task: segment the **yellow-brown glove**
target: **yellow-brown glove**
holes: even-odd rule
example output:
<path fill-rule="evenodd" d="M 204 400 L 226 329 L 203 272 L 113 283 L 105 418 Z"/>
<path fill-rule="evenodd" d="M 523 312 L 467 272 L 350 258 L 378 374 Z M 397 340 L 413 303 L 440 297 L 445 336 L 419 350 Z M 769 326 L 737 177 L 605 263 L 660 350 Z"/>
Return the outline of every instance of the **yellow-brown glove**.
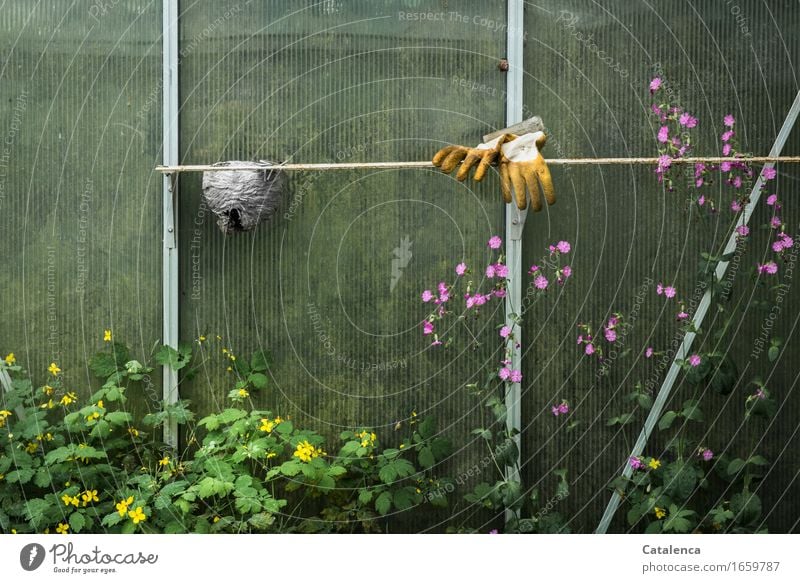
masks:
<path fill-rule="evenodd" d="M 461 163 L 455 179 L 462 181 L 467 178 L 472 167 L 478 164 L 472 178 L 479 183 L 485 176 L 489 167 L 496 164 L 499 160 L 501 148 L 506 141 L 513 138 L 511 134 L 505 134 L 489 142 L 480 144 L 474 148 L 455 145 L 442 148 L 434 156 L 432 162 L 444 172 L 449 174 Z"/>
<path fill-rule="evenodd" d="M 523 211 L 527 206 L 527 199 L 529 194 L 534 212 L 538 212 L 543 208 L 539 191 L 540 186 L 548 205 L 552 205 L 555 201 L 555 195 L 551 176 L 548 167 L 539 151 L 544 145 L 546 141 L 546 135 L 540 131 L 518 137 L 511 135 L 509 140 L 502 144 L 499 166 L 503 198 L 506 203 L 511 203 L 513 190 L 518 208 Z"/>

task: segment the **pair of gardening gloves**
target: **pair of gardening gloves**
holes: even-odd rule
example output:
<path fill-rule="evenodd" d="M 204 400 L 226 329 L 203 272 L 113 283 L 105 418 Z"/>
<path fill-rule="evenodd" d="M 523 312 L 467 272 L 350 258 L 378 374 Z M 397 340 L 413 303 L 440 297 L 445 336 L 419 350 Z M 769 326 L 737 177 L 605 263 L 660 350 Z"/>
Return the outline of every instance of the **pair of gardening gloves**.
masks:
<path fill-rule="evenodd" d="M 532 208 L 536 213 L 542 209 L 540 189 L 549 206 L 555 202 L 554 188 L 549 170 L 539 151 L 544 145 L 547 138 L 542 131 L 532 133 L 523 135 L 505 134 L 495 139 L 472 148 L 457 145 L 444 147 L 437 152 L 433 158 L 433 164 L 449 175 L 461 163 L 456 176 L 456 180 L 463 181 L 468 177 L 471 169 L 475 168 L 473 179 L 478 182 L 484 178 L 490 166 L 498 165 L 503 199 L 507 204 L 512 202 L 512 190 L 518 209 L 526 210 L 530 198 Z"/>

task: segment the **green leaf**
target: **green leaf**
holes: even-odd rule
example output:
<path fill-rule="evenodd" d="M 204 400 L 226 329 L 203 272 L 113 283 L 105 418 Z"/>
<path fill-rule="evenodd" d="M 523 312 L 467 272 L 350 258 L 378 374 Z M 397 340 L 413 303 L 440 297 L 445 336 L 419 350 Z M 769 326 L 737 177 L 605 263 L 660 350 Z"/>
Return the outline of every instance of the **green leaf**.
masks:
<path fill-rule="evenodd" d="M 392 496 L 390 492 L 384 490 L 378 497 L 375 502 L 375 508 L 378 513 L 382 516 L 388 513 L 391 507 L 392 500 Z"/>
<path fill-rule="evenodd" d="M 727 469 L 728 476 L 732 476 L 739 473 L 745 466 L 746 464 L 745 460 L 738 458 L 736 458 L 729 463 Z"/>
<path fill-rule="evenodd" d="M 663 482 L 666 492 L 670 495 L 680 500 L 686 500 L 691 496 L 697 484 L 697 475 L 693 466 L 688 463 L 675 462 L 667 465 L 663 472 Z"/>
<path fill-rule="evenodd" d="M 393 502 L 396 508 L 400 511 L 406 510 L 412 507 L 414 503 L 413 500 L 414 489 L 403 488 L 396 491 L 393 496 Z"/>
<path fill-rule="evenodd" d="M 254 373 L 249 376 L 250 383 L 256 388 L 259 389 L 263 389 L 267 386 L 268 382 L 266 375 L 259 373 Z"/>
<path fill-rule="evenodd" d="M 418 457 L 418 459 L 420 466 L 427 469 L 433 467 L 435 463 L 435 459 L 431 448 L 426 446 L 426 447 L 421 448 Z"/>
<path fill-rule="evenodd" d="M 660 418 L 658 425 L 659 429 L 663 431 L 671 427 L 674 421 L 679 415 L 674 411 L 668 411 Z"/>
<path fill-rule="evenodd" d="M 760 518 L 762 511 L 762 504 L 760 499 L 756 494 L 746 491 L 732 495 L 730 506 L 731 510 L 734 514 L 736 522 L 743 525 L 751 524 Z"/>
<path fill-rule="evenodd" d="M 43 466 L 37 470 L 35 475 L 34 480 L 35 485 L 41 488 L 50 488 L 52 481 L 52 476 L 50 468 Z"/>
<path fill-rule="evenodd" d="M 769 466 L 769 461 L 761 455 L 755 455 L 750 458 L 747 463 L 760 466 Z"/>
<path fill-rule="evenodd" d="M 80 533 L 83 529 L 85 525 L 86 521 L 84 515 L 79 512 L 80 511 L 75 511 L 70 515 L 69 520 L 69 524 L 72 532 L 76 533 Z"/>
<path fill-rule="evenodd" d="M 267 356 L 264 351 L 257 351 L 252 355 L 250 364 L 252 371 L 262 372 L 266 371 L 268 367 L 268 360 Z"/>
<path fill-rule="evenodd" d="M 360 489 L 358 496 L 358 502 L 363 505 L 368 504 L 372 500 L 373 496 L 373 492 L 368 489 Z"/>
<path fill-rule="evenodd" d="M 198 422 L 198 425 L 206 427 L 209 431 L 213 431 L 217 429 L 220 424 L 218 419 L 216 415 L 212 414 L 202 419 Z"/>
<path fill-rule="evenodd" d="M 34 470 L 31 468 L 20 468 L 10 472 L 6 475 L 5 480 L 9 483 L 14 483 L 25 484 L 31 481 L 34 475 Z"/>
<path fill-rule="evenodd" d="M 774 362 L 778 357 L 780 353 L 780 348 L 774 345 L 769 348 L 767 353 L 768 359 L 770 362 Z"/>
<path fill-rule="evenodd" d="M 397 471 L 394 465 L 394 462 L 390 462 L 385 465 L 379 470 L 379 477 L 381 481 L 387 484 L 393 483 L 397 477 Z"/>
<path fill-rule="evenodd" d="M 160 365 L 168 367 L 176 371 L 185 367 L 191 358 L 191 349 L 187 350 L 185 349 L 185 345 L 181 346 L 179 351 L 170 346 L 162 345 L 156 353 L 155 355 L 155 359 Z"/>

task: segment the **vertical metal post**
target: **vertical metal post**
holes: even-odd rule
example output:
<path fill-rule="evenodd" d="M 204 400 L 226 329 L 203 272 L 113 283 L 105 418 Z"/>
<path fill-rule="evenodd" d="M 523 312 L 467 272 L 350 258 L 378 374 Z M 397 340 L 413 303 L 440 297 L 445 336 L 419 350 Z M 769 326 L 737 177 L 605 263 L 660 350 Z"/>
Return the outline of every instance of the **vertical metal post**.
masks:
<path fill-rule="evenodd" d="M 163 243 L 162 268 L 163 344 L 178 349 L 178 259 L 177 236 L 177 197 L 178 175 L 164 174 L 163 179 Z M 162 0 L 163 14 L 162 30 L 163 34 L 163 47 L 162 51 L 163 67 L 162 87 L 163 101 L 163 165 L 177 165 L 178 161 L 178 0 Z M 163 366 L 163 397 L 167 405 L 178 401 L 178 372 L 167 366 Z M 177 423 L 170 421 L 164 427 L 164 442 L 174 448 L 178 445 Z"/>
<path fill-rule="evenodd" d="M 517 321 L 517 316 L 521 310 L 522 284 L 522 233 L 527 211 L 520 212 L 514 204 L 507 204 L 505 214 L 505 235 L 509 275 L 507 293 L 505 303 L 506 323 L 512 330 L 508 345 L 513 369 L 521 369 L 521 329 Z M 523 32 L 524 4 L 523 0 L 508 0 L 507 33 L 507 59 L 510 66 L 507 72 L 506 127 L 521 122 L 523 117 Z M 521 388 L 519 383 L 506 384 L 505 402 L 507 410 L 507 427 L 511 430 L 519 430 L 521 426 Z M 507 469 L 506 480 L 520 480 L 518 464 Z M 515 513 L 506 509 L 506 522 L 513 518 Z M 521 452 L 521 442 L 520 435 L 515 435 L 514 440 Z"/>
<path fill-rule="evenodd" d="M 688 332 L 676 353 L 674 359 L 631 452 L 631 457 L 641 455 L 652 431 L 661 415 L 681 369 L 677 361 L 686 359 L 690 354 L 696 333 Z M 779 157 L 800 112 L 800 91 L 796 97 L 770 151 L 769 156 Z M 619 493 L 615 489 L 595 532 L 599 534 L 605 534 L 622 500 Z M 749 203 L 745 206 L 741 219 L 741 224 L 747 225 L 756 206 L 760 199 L 763 183 L 763 179 L 760 175 L 752 190 Z M 694 327 L 700 329 L 711 303 L 711 290 L 707 289 L 702 298 L 693 318 Z M 737 245 L 737 233 L 733 232 L 730 237 L 722 255 L 735 252 Z M 722 281 L 729 264 L 728 260 L 717 264 L 715 274 L 718 281 Z M 632 469 L 627 459 L 621 476 L 628 478 L 632 475 Z M 773 168 L 775 163 L 766 163 L 763 168 Z"/>

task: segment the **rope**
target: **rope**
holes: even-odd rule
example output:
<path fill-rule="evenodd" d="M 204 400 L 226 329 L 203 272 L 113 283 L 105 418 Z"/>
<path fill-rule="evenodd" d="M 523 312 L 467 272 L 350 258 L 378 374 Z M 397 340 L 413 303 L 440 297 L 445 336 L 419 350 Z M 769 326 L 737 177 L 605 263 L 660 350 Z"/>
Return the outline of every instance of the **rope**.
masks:
<path fill-rule="evenodd" d="M 280 164 L 273 167 L 286 171 L 315 171 L 365 169 L 389 169 L 434 168 L 431 161 L 411 161 L 409 162 L 382 162 L 350 163 Z M 657 165 L 660 159 L 656 157 L 633 157 L 631 158 L 586 158 L 546 159 L 547 164 L 551 166 L 584 165 Z M 671 160 L 671 164 L 720 163 L 724 162 L 769 163 L 800 163 L 800 156 L 755 156 L 751 157 L 693 157 L 679 158 Z M 192 165 L 156 166 L 155 171 L 165 174 L 213 171 L 260 171 L 273 168 L 267 165 L 254 163 L 235 167 L 225 167 L 210 165 Z"/>

